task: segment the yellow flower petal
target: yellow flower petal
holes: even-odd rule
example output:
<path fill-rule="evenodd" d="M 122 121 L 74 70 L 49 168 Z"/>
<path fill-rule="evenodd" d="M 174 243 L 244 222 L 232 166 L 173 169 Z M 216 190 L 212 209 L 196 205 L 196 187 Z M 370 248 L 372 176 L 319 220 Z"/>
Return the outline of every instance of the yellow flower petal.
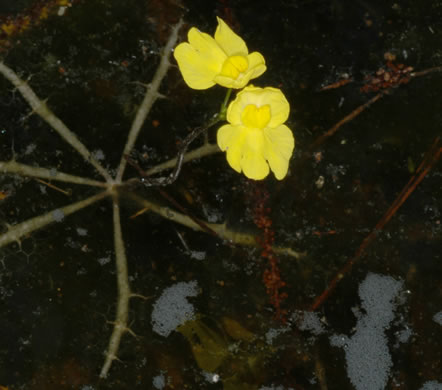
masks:
<path fill-rule="evenodd" d="M 248 132 L 244 143 L 242 149 L 241 167 L 244 173 L 248 178 L 256 180 L 261 180 L 267 176 L 269 172 L 269 167 L 263 155 L 263 150 L 265 143 L 263 132 L 259 129 L 255 129 Z"/>
<path fill-rule="evenodd" d="M 266 128 L 264 131 L 265 138 L 264 155 L 269 164 L 271 169 L 274 173 L 276 178 L 279 180 L 283 179 L 286 175 L 288 170 L 289 161 L 294 150 L 295 142 L 292 132 L 286 125 L 281 125 L 275 128 Z"/>
<path fill-rule="evenodd" d="M 228 163 L 233 169 L 239 173 L 241 173 L 241 167 L 242 147 L 248 131 L 244 128 L 228 125 L 224 125 L 218 130 L 217 135 L 217 143 L 221 150 L 227 151 L 226 155 Z"/>
<path fill-rule="evenodd" d="M 188 37 L 188 43 L 182 43 L 177 46 L 175 50 L 175 56 L 180 70 L 186 83 L 192 88 L 197 89 L 206 89 L 212 86 L 216 83 L 227 88 L 231 88 L 240 89 L 246 86 L 250 80 L 259 76 L 266 70 L 265 61 L 263 57 L 260 53 L 256 52 L 249 54 L 245 42 L 229 28 L 229 27 L 222 19 L 218 18 L 218 26 L 216 30 L 214 38 L 207 34 L 200 31 L 194 27 L 189 30 Z"/>
<path fill-rule="evenodd" d="M 208 35 L 199 31 L 195 28 L 190 28 L 188 35 L 189 43 L 182 43 L 177 46 L 174 51 L 174 56 L 177 61 L 180 70 L 186 83 L 193 89 L 207 89 L 215 84 L 214 77 L 220 72 L 222 64 L 227 57 L 213 38 Z"/>
<path fill-rule="evenodd" d="M 229 124 L 226 124 L 219 128 L 217 134 L 217 143 L 220 148 L 222 151 L 226 151 L 231 144 L 231 140 L 235 131 L 236 127 Z"/>
<path fill-rule="evenodd" d="M 193 27 L 189 30 L 188 35 L 189 44 L 193 47 L 203 56 L 211 60 L 217 64 L 216 67 L 218 71 L 221 69 L 221 65 L 227 57 L 226 53 L 222 49 L 212 36 L 206 33 L 204 33 Z"/>
<path fill-rule="evenodd" d="M 248 86 L 238 93 L 234 101 L 230 103 L 227 112 L 227 119 L 230 124 L 222 126 L 218 132 L 218 144 L 222 150 L 227 151 L 227 159 L 230 165 L 238 172 L 242 172 L 248 177 L 255 180 L 260 180 L 267 176 L 271 169 L 279 181 L 287 175 L 290 158 L 294 150 L 295 142 L 292 132 L 286 125 L 282 124 L 287 118 L 289 113 L 289 104 L 281 91 L 272 87 L 262 88 Z"/>
<path fill-rule="evenodd" d="M 270 127 L 277 127 L 286 121 L 289 115 L 290 107 L 288 101 L 279 89 L 269 87 L 261 88 L 250 85 L 239 92 L 235 100 L 229 105 L 227 113 L 227 120 L 231 123 L 237 125 L 241 124 L 241 115 L 245 107 L 252 104 L 258 107 L 269 104 L 270 108 L 271 117 L 267 126 Z"/>
<path fill-rule="evenodd" d="M 222 67 L 221 71 L 219 75 L 234 79 L 237 79 L 240 74 L 248 70 L 248 66 L 249 66 L 247 57 L 239 55 L 235 55 L 237 56 L 232 56 L 227 58 Z"/>
<path fill-rule="evenodd" d="M 264 89 L 250 85 L 239 92 L 235 100 L 231 102 L 228 108 L 227 114 L 227 118 L 228 122 L 239 126 L 242 122 L 242 118 L 241 120 L 242 113 L 246 106 L 250 105 L 254 105 L 258 107 L 261 105 L 262 101 L 260 98 L 260 95 Z"/>
<path fill-rule="evenodd" d="M 264 73 L 266 69 L 265 60 L 263 56 L 258 52 L 254 52 L 250 54 L 249 54 L 247 58 L 249 63 L 249 68 L 253 73 L 250 79 L 253 79 L 258 77 Z"/>
<path fill-rule="evenodd" d="M 246 57 L 240 56 L 233 56 L 228 58 L 223 65 L 222 71 L 213 80 L 218 84 L 227 88 L 241 89 L 247 85 L 251 79 L 258 77 L 265 72 L 266 68 L 264 59 L 260 53 L 254 52 Z M 246 62 L 248 66 L 245 66 Z"/>
<path fill-rule="evenodd" d="M 263 99 L 263 101 L 270 105 L 271 113 L 271 118 L 268 124 L 268 127 L 276 127 L 284 123 L 288 119 L 290 110 L 290 106 L 287 100 L 281 91 L 278 89 L 268 87 L 264 89 L 265 91 L 261 98 Z"/>
<path fill-rule="evenodd" d="M 256 180 L 261 180 L 265 178 L 269 173 L 269 167 L 262 155 L 254 153 L 245 153 L 243 157 L 241 165 L 245 176 L 251 179 Z"/>
<path fill-rule="evenodd" d="M 243 100 L 248 102 L 248 104 L 256 104 L 258 107 L 266 104 L 270 105 L 271 118 L 268 124 L 269 127 L 276 127 L 282 124 L 288 119 L 290 108 L 289 104 L 283 93 L 278 89 L 270 87 L 262 88 L 252 87 L 244 88 L 244 93 Z"/>
<path fill-rule="evenodd" d="M 239 125 L 242 123 L 241 118 L 242 112 L 248 104 L 255 104 L 247 98 L 251 95 L 247 95 L 249 94 L 244 95 L 252 86 L 248 86 L 239 92 L 234 100 L 228 106 L 226 118 L 228 122 L 234 125 Z"/>
<path fill-rule="evenodd" d="M 244 126 L 252 128 L 258 128 L 263 129 L 268 123 L 271 117 L 270 111 L 270 107 L 268 104 L 263 106 L 259 107 L 253 104 L 248 104 L 244 109 L 241 114 L 241 120 Z"/>
<path fill-rule="evenodd" d="M 215 73 L 209 67 L 205 66 L 204 62 L 199 54 L 192 46 L 187 43 L 182 43 L 175 48 L 174 55 L 184 80 L 189 87 L 195 89 L 206 89 L 216 84 L 213 79 Z"/>
<path fill-rule="evenodd" d="M 240 74 L 237 79 L 221 75 L 217 75 L 214 79 L 215 83 L 216 83 L 226 88 L 240 89 L 244 87 L 250 80 L 251 72 L 248 73 L 250 74 Z"/>
<path fill-rule="evenodd" d="M 246 45 L 242 38 L 241 38 L 230 29 L 230 28 L 221 18 L 217 17 L 218 25 L 214 36 L 216 41 L 221 47 L 228 56 L 233 56 L 237 55 L 246 56 L 248 55 L 248 50 Z"/>

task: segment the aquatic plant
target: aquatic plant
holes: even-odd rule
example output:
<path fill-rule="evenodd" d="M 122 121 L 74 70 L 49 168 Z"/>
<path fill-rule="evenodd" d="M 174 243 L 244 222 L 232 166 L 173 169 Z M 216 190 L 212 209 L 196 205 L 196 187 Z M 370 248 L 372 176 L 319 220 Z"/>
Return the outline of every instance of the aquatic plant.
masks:
<path fill-rule="evenodd" d="M 44 99 L 37 95 L 30 84 L 4 63 L 0 61 L 0 74 L 7 79 L 22 96 L 31 108 L 33 114 L 37 115 L 69 145 L 81 156 L 82 160 L 100 175 L 103 180 L 97 180 L 75 175 L 50 167 L 35 166 L 18 162 L 14 153 L 10 161 L 0 161 L 0 173 L 46 180 L 52 182 L 56 181 L 75 184 L 100 190 L 91 196 L 33 217 L 19 223 L 7 226 L 7 230 L 0 235 L 0 249 L 14 242 L 20 242 L 34 232 L 51 224 L 64 221 L 70 215 L 106 198 L 112 200 L 113 240 L 115 257 L 118 294 L 115 317 L 112 323 L 113 328 L 100 372 L 102 378 L 107 376 L 113 362 L 117 357 L 122 336 L 126 333 L 133 333 L 128 324 L 129 310 L 129 301 L 134 297 L 145 298 L 132 291 L 129 282 L 126 250 L 121 223 L 120 196 L 126 195 L 142 206 L 163 217 L 198 231 L 209 232 L 229 242 L 247 245 L 257 245 L 256 237 L 252 235 L 233 231 L 224 224 L 211 223 L 198 220 L 185 213 L 178 212 L 135 194 L 133 190 L 134 186 L 159 186 L 169 184 L 177 178 L 183 163 L 219 152 L 219 147 L 206 141 L 202 146 L 187 152 L 187 148 L 196 137 L 215 123 L 218 118 L 206 125 L 194 130 L 183 143 L 176 157 L 144 171 L 130 157 L 143 125 L 155 102 L 163 96 L 159 92 L 161 84 L 171 65 L 170 56 L 177 42 L 179 31 L 183 23 L 181 21 L 171 28 L 169 38 L 162 51 L 160 62 L 154 75 L 136 112 L 124 146 L 117 169 L 113 172 L 101 164 L 100 160 L 51 109 Z M 123 178 L 129 163 L 138 169 L 140 176 Z M 163 177 L 149 178 L 153 175 L 173 168 L 172 173 Z M 298 255 L 290 250 L 291 255 Z M 55 188 L 53 184 L 47 183 Z"/>
<path fill-rule="evenodd" d="M 38 185 L 35 185 L 34 180 L 30 181 L 31 190 L 34 190 L 34 194 L 26 195 L 27 199 L 35 200 L 35 204 L 23 203 L 18 190 L 17 202 L 8 210 L 7 208 L 15 194 L 8 194 L 3 187 L 0 192 L 0 199 L 5 198 L 4 207 L 2 210 L 2 217 L 10 223 L 7 227 L 4 222 L 0 240 L 4 240 L 0 259 L 0 267 L 3 259 L 6 264 L 5 270 L 12 268 L 11 264 L 29 269 L 33 263 L 39 267 L 41 266 L 46 277 L 46 270 L 43 267 L 50 262 L 30 261 L 31 265 L 26 262 L 14 261 L 17 256 L 13 255 L 9 259 L 8 255 L 17 249 L 17 254 L 29 242 L 46 234 L 54 234 L 48 229 L 48 232 L 44 231 L 42 233 L 34 234 L 36 230 L 48 227 L 52 222 L 55 226 L 52 232 L 57 229 L 58 226 L 64 226 L 65 232 L 74 225 L 68 216 L 78 211 L 83 210 L 89 205 L 98 203 L 98 200 L 105 199 L 112 205 L 113 227 L 112 227 L 114 239 L 113 240 L 116 256 L 117 272 L 116 273 L 119 289 L 115 321 L 110 322 L 109 328 L 112 326 L 114 328 L 106 351 L 106 357 L 100 374 L 104 377 L 109 371 L 112 362 L 117 359 L 121 337 L 126 333 L 132 333 L 131 328 L 136 330 L 135 325 L 129 325 L 132 314 L 129 312 L 129 301 L 132 304 L 131 298 L 143 296 L 134 293 L 136 291 L 149 294 L 144 292 L 158 288 L 158 284 L 152 283 L 152 287 L 146 284 L 146 288 L 133 287 L 136 284 L 130 279 L 126 259 L 130 261 L 129 267 L 135 266 L 137 258 L 130 258 L 132 255 L 127 249 L 131 246 L 133 247 L 136 242 L 134 237 L 130 238 L 129 229 L 127 231 L 120 226 L 124 224 L 124 214 L 121 214 L 124 204 L 119 198 L 128 197 L 143 207 L 143 210 L 148 209 L 150 213 L 155 213 L 160 216 L 202 232 L 212 234 L 229 242 L 262 246 L 262 258 L 267 261 L 268 267 L 265 272 L 263 280 L 270 298 L 270 302 L 278 315 L 283 316 L 291 312 L 283 310 L 287 307 L 289 310 L 295 306 L 303 305 L 301 300 L 313 298 L 318 289 L 313 285 L 313 279 L 320 282 L 320 286 L 323 286 L 323 281 L 329 278 L 330 269 L 336 268 L 336 264 L 324 261 L 322 266 L 315 260 L 315 267 L 311 267 L 314 270 L 314 277 L 304 277 L 304 283 L 299 283 L 299 290 L 305 289 L 307 295 L 300 293 L 298 297 L 291 293 L 292 300 L 283 301 L 287 304 L 281 307 L 281 304 L 286 295 L 281 289 L 286 290 L 284 280 L 287 280 L 288 287 L 293 291 L 293 274 L 302 274 L 297 271 L 305 271 L 305 269 L 290 266 L 288 262 L 284 263 L 284 269 L 280 272 L 278 265 L 279 260 L 275 256 L 278 248 L 274 247 L 275 229 L 278 238 L 281 232 L 280 229 L 277 230 L 271 219 L 272 209 L 269 208 L 272 206 L 274 211 L 276 208 L 270 202 L 266 203 L 267 198 L 265 193 L 258 198 L 257 191 L 249 191 L 249 188 L 244 188 L 244 179 L 239 187 L 245 192 L 245 196 L 249 197 L 248 211 L 252 210 L 253 223 L 263 232 L 260 241 L 253 234 L 241 234 L 227 228 L 226 224 L 215 224 L 192 217 L 183 211 L 180 212 L 178 206 L 171 208 L 162 206 L 151 200 L 149 190 L 144 190 L 143 187 L 156 187 L 156 191 L 160 185 L 166 185 L 176 180 L 185 162 L 196 159 L 221 151 L 217 145 L 205 141 L 202 147 L 189 151 L 187 149 L 194 139 L 208 130 L 208 128 L 214 126 L 214 122 L 219 123 L 220 120 L 225 118 L 221 114 L 207 124 L 195 129 L 187 139 L 185 136 L 181 140 L 178 140 L 179 135 L 174 133 L 168 135 L 170 139 L 177 140 L 177 148 L 179 151 L 177 157 L 162 164 L 159 164 L 148 170 L 146 170 L 140 166 L 144 165 L 141 161 L 141 155 L 134 148 L 125 148 L 125 153 L 120 152 L 120 143 L 115 147 L 115 142 L 112 147 L 118 150 L 118 157 L 122 157 L 118 164 L 114 164 L 118 169 L 115 171 L 105 164 L 98 154 L 93 149 L 92 145 L 99 131 L 88 138 L 89 134 L 72 136 L 72 132 L 64 130 L 74 125 L 63 126 L 60 117 L 66 120 L 65 124 L 70 119 L 64 117 L 65 114 L 56 114 L 50 111 L 53 109 L 57 113 L 57 103 L 54 103 L 50 96 L 48 103 L 44 100 L 50 94 L 43 87 L 37 75 L 25 81 L 26 78 L 34 73 L 32 66 L 23 67 L 9 58 L 3 60 L 10 65 L 2 67 L 2 73 L 16 86 L 9 96 L 14 95 L 15 102 L 23 103 L 17 91 L 22 93 L 33 109 L 34 112 L 50 124 L 50 126 L 39 126 L 39 130 L 49 130 L 50 136 L 44 137 L 44 143 L 52 140 L 58 136 L 53 134 L 55 129 L 62 135 L 63 139 L 70 140 L 65 142 L 66 147 L 73 145 L 78 154 L 83 157 L 78 160 L 87 167 L 83 171 L 84 177 L 75 176 L 71 174 L 76 170 L 74 165 L 68 158 L 65 150 L 58 155 L 60 162 L 67 163 L 64 165 L 53 164 L 53 161 L 46 160 L 45 163 L 32 160 L 35 158 L 37 161 L 36 154 L 39 153 L 38 149 L 33 156 L 24 156 L 24 153 L 13 154 L 20 146 L 12 144 L 12 157 L 8 160 L 4 155 L 0 158 L 7 161 L 0 162 L 0 172 L 8 176 L 6 180 L 26 181 L 26 177 L 46 180 L 46 185 L 51 185 L 52 188 L 57 188 L 52 184 L 57 180 L 65 183 L 81 184 L 82 186 L 75 186 L 75 195 L 78 196 L 76 203 L 69 200 L 67 206 L 52 208 L 52 206 L 47 206 L 55 197 L 53 193 L 50 198 L 38 193 Z M 139 96 L 131 96 L 137 107 L 129 114 L 136 119 L 133 121 L 132 129 L 146 124 L 149 113 L 152 120 L 152 127 L 156 128 L 154 123 L 156 119 L 151 109 L 156 99 L 163 96 L 160 94 L 161 78 L 156 78 L 165 62 L 168 69 L 167 51 L 163 51 L 158 60 L 150 61 L 154 55 L 147 56 L 151 64 L 154 62 L 158 64 L 157 74 L 151 80 L 153 82 L 147 88 L 142 105 L 138 105 Z M 335 279 L 333 278 L 329 288 L 317 299 L 310 310 L 316 310 L 317 307 L 323 305 L 327 300 L 331 290 L 336 293 L 335 287 L 342 280 L 348 280 L 349 270 L 357 260 L 360 262 L 361 255 L 369 243 L 373 243 L 378 232 L 384 228 L 386 222 L 393 216 L 404 200 L 416 186 L 416 181 L 412 183 L 414 186 L 407 190 L 401 201 L 395 202 L 395 206 L 387 212 L 386 217 L 382 218 L 382 222 L 375 227 L 376 234 L 370 234 L 368 237 L 370 239 L 363 241 L 355 256 L 350 259 L 348 265 L 338 272 Z M 318 138 L 318 142 L 313 144 L 313 148 L 335 133 L 338 128 L 347 123 L 376 101 L 378 101 L 387 94 L 383 90 L 366 104 L 360 107 L 329 130 L 323 137 Z M 287 341 L 282 347 L 290 353 L 282 356 L 281 360 L 271 359 L 278 364 L 281 362 L 287 362 L 287 371 L 281 374 L 282 376 L 289 371 L 293 372 L 292 368 L 295 363 L 302 361 L 302 357 L 290 352 L 291 350 L 299 350 L 298 339 Z M 326 210 L 322 210 L 320 216 L 325 218 L 310 232 L 317 237 L 314 238 L 321 238 L 327 234 L 341 233 L 343 231 L 339 229 L 339 223 L 337 221 L 329 224 L 326 219 L 330 214 L 327 214 Z M 246 123 L 261 124 L 266 120 L 267 108 L 256 107 L 247 109 L 244 118 Z M 282 189 L 290 196 L 302 193 L 302 196 L 307 196 L 309 204 L 307 205 L 308 212 L 318 204 L 310 199 L 311 193 L 306 191 L 298 184 L 291 194 L 287 187 L 279 184 L 276 190 Z M 252 319 L 258 322 L 271 317 L 266 312 L 265 299 L 259 303 L 265 303 L 259 306 L 255 305 L 256 301 L 252 302 L 256 317 Z M 93 336 L 100 332 L 100 325 L 104 329 L 109 312 L 112 315 L 114 311 L 112 307 L 108 313 L 99 312 L 102 317 L 102 321 L 97 321 L 96 315 L 91 321 L 94 321 L 93 328 L 96 329 L 95 334 L 91 332 Z M 199 326 L 199 334 L 207 334 L 207 343 L 217 339 L 212 337 L 212 332 L 206 329 L 200 323 L 189 323 L 188 326 Z M 105 207 L 95 207 L 102 210 L 101 219 L 94 222 L 94 226 L 100 224 L 100 227 L 105 225 L 107 213 L 110 211 Z M 19 127 L 20 134 L 15 137 L 16 141 L 26 134 L 26 130 L 35 130 L 35 129 L 26 129 L 26 125 L 34 119 L 32 117 L 29 122 L 24 122 L 23 128 Z M 42 240 L 38 248 L 39 251 L 46 246 L 53 251 L 53 240 Z M 106 341 L 106 331 L 102 332 L 97 340 L 99 347 L 94 349 L 100 352 L 104 349 L 104 345 L 100 347 L 101 341 Z M 133 165 L 137 169 L 137 172 L 129 172 L 129 169 L 122 168 L 124 171 L 118 181 L 117 178 L 118 173 L 121 172 L 122 165 Z M 145 372 L 145 368 L 151 369 L 156 362 L 156 358 L 153 358 L 151 362 L 147 357 L 145 360 L 146 366 L 142 368 L 142 372 Z M 112 245 L 109 235 L 109 243 L 105 239 L 102 245 L 106 253 L 115 253 L 107 248 L 111 248 Z M 234 59 L 230 65 L 241 71 L 242 59 Z M 224 315 L 223 311 L 231 309 L 231 307 L 217 306 L 215 315 Z M 322 315 L 318 312 L 306 313 L 311 314 L 317 320 L 315 325 L 321 324 Z M 253 256 L 245 256 L 249 266 L 254 263 L 256 252 L 253 252 Z M 325 151 L 319 151 L 314 156 L 318 165 L 322 155 L 325 155 Z M 150 231 L 150 223 L 145 232 L 146 242 L 154 233 Z M 146 253 L 145 256 L 149 261 L 155 262 L 156 260 L 153 253 Z M 317 372 L 323 371 L 320 363 L 321 361 L 320 357 L 316 357 Z M 24 294 L 27 297 L 31 295 L 24 285 L 16 287 L 26 293 Z M 155 174 L 162 174 L 162 172 L 172 168 L 172 173 L 154 178 Z M 254 378 L 254 384 L 259 387 L 265 381 Z M 138 83 L 130 83 L 129 89 L 141 88 Z M 19 106 L 21 120 L 25 115 L 26 109 Z M 296 161 L 298 174 L 302 171 L 299 166 L 302 162 L 301 158 Z M 233 352 L 230 344 L 221 345 L 221 348 L 229 349 L 229 353 Z M 191 287 L 189 296 L 193 297 L 196 294 L 196 288 Z M 87 355 L 89 358 L 90 352 L 86 349 L 86 344 L 78 348 L 85 348 L 83 356 Z M 290 383 L 293 386 L 297 379 L 293 378 L 287 380 L 286 385 Z M 294 230 L 294 223 L 290 224 L 290 234 L 298 233 Z M 428 160 L 431 161 L 434 166 L 436 159 L 432 153 Z M 137 344 L 141 352 L 138 356 L 143 353 L 142 344 L 138 339 Z M 370 81 L 371 85 L 378 85 L 378 79 L 374 78 Z M 288 268 L 298 268 L 291 275 L 287 272 Z M 96 283 L 98 292 L 102 291 L 102 283 Z M 106 300 L 105 306 L 111 305 L 113 297 Z M 169 73 L 169 83 L 173 82 L 173 72 Z M 411 81 L 418 74 L 414 72 L 409 75 Z M 440 156 L 440 141 L 435 145 Z M 159 371 L 164 383 L 166 380 L 163 371 Z M 311 160 L 311 148 L 305 153 Z M 216 282 L 228 284 L 229 280 L 218 280 Z M 227 111 L 229 95 L 228 95 L 224 105 Z M 383 86 L 388 91 L 390 87 L 396 86 L 395 84 Z M 126 360 L 126 356 L 120 352 L 120 359 Z M 330 256 L 336 257 L 337 252 L 331 251 Z M 229 290 L 241 291 L 240 287 L 234 289 L 229 287 Z M 61 74 L 64 70 L 60 65 L 58 72 Z M 136 279 L 136 273 L 132 271 L 130 275 Z M 164 272 L 159 275 L 162 278 L 161 283 L 164 281 Z M 142 319 L 137 318 L 136 324 L 142 323 Z M 77 264 L 84 263 L 84 258 L 82 257 Z M 144 335 L 144 330 L 150 332 L 150 326 L 144 329 L 142 335 Z M 194 164 L 193 166 L 198 169 L 202 164 Z M 260 182 L 253 181 L 253 185 L 259 186 Z M 95 257 L 96 253 L 91 253 L 86 256 Z M 77 138 L 84 140 L 84 144 L 78 142 Z M 161 328 L 162 323 L 161 321 L 155 323 Z M 174 46 L 166 44 L 170 51 Z M 101 310 L 102 302 L 99 302 L 98 310 Z M 226 287 L 221 293 L 227 295 Z M 134 366 L 127 364 L 125 370 Z M 82 200 L 85 194 L 92 195 Z M 169 105 L 167 100 L 163 101 L 165 106 Z M 376 211 L 383 206 L 377 204 Z M 230 275 L 236 277 L 238 272 L 235 272 Z M 51 211 L 42 213 L 39 209 Z M 302 222 L 305 228 L 309 222 Z M 124 61 L 121 63 L 121 69 L 125 66 Z M 35 255 L 40 257 L 45 256 L 41 253 Z M 49 271 L 48 276 L 50 279 L 53 275 Z M 171 264 L 177 263 L 173 257 Z M 147 311 L 151 306 L 150 304 L 142 305 L 148 307 Z M 253 326 L 249 328 L 253 331 L 257 331 Z M 9 146 L 2 145 L 5 151 Z M 428 172 L 429 166 L 422 170 Z M 339 203 L 336 208 L 336 211 L 339 212 Z M 110 263 L 111 256 L 106 256 Z M 292 179 L 299 180 L 298 175 Z M 186 308 L 185 302 L 180 306 Z M 237 371 L 238 366 L 235 364 L 234 369 Z M 204 96 L 196 93 L 193 96 Z M 152 275 L 158 274 L 157 272 L 151 272 Z M 67 99 L 67 105 L 72 103 Z M 108 274 L 107 268 L 103 274 Z M 164 301 L 160 298 L 158 304 Z M 276 344 L 274 350 L 279 350 Z M 379 92 L 377 89 L 369 91 Z M 294 220 L 290 214 L 290 221 Z M 174 342 L 175 339 L 165 341 Z M 272 192 L 272 201 L 275 199 Z M 192 342 L 198 344 L 193 338 Z M 311 354 L 304 356 L 310 358 Z M 162 92 L 165 90 L 163 83 Z M 40 204 L 40 209 L 35 204 Z M 18 275 L 11 276 L 15 279 Z M 29 256 L 28 260 L 34 260 Z M 253 278 L 247 278 L 247 282 Z M 180 312 L 186 314 L 186 310 Z M 300 371 L 296 370 L 296 376 Z M 11 214 L 18 211 L 16 215 Z M 241 340 L 242 343 L 248 339 Z M 142 78 L 149 81 L 149 78 Z M 204 208 L 204 201 L 201 203 Z M 260 273 L 262 268 L 257 270 Z M 278 373 L 281 373 L 278 366 Z M 169 27 L 165 31 L 169 32 Z M 252 111 L 254 115 L 249 115 Z M 134 367 L 138 367 L 139 362 Z M 166 293 L 171 290 L 165 290 Z M 179 290 L 182 295 L 182 289 Z M 154 304 L 154 313 L 156 305 Z M 226 329 L 220 329 L 221 332 Z M 211 299 L 210 304 L 214 301 Z M 18 243 L 14 243 L 16 239 Z M 36 275 L 32 274 L 32 278 Z M 155 294 L 160 292 L 157 290 Z M 254 298 L 250 296 L 250 300 Z M 185 166 L 186 169 L 191 169 Z M 90 179 L 89 176 L 95 179 Z M 131 75 L 133 81 L 133 74 Z"/>

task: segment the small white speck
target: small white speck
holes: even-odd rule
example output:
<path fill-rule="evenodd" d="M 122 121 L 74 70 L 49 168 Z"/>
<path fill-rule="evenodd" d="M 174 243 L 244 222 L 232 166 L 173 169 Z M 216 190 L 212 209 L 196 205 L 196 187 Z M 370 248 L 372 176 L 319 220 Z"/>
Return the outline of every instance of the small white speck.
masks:
<path fill-rule="evenodd" d="M 95 160 L 100 161 L 104 160 L 105 158 L 104 152 L 100 149 L 99 149 L 92 152 L 92 156 Z"/>
<path fill-rule="evenodd" d="M 203 375 L 208 382 L 211 383 L 215 383 L 219 382 L 220 378 L 219 374 L 208 372 L 203 372 Z"/>
<path fill-rule="evenodd" d="M 58 16 L 62 16 L 64 15 L 67 8 L 66 6 L 60 6 L 60 8 L 58 10 L 57 14 Z"/>
<path fill-rule="evenodd" d="M 76 231 L 79 236 L 86 236 L 88 232 L 88 230 L 83 228 L 77 228 Z"/>
<path fill-rule="evenodd" d="M 60 222 L 64 219 L 65 215 L 63 211 L 61 209 L 57 209 L 52 212 L 52 216 L 55 222 Z"/>
<path fill-rule="evenodd" d="M 194 259 L 198 260 L 200 261 L 205 259 L 206 257 L 206 252 L 200 251 L 191 251 L 190 254 L 191 258 Z"/>
<path fill-rule="evenodd" d="M 35 150 L 36 149 L 36 145 L 34 144 L 29 144 L 26 148 L 26 149 L 24 153 L 26 155 L 32 154 Z"/>
<path fill-rule="evenodd" d="M 102 257 L 104 258 L 100 258 L 97 260 L 101 266 L 103 266 L 111 261 L 110 257 Z"/>
<path fill-rule="evenodd" d="M 324 185 L 325 181 L 324 176 L 320 175 L 322 176 L 319 176 L 315 183 L 316 187 L 319 189 L 321 189 Z"/>
<path fill-rule="evenodd" d="M 338 104 L 338 108 L 341 108 L 344 102 L 345 98 L 343 97 L 341 97 Z"/>

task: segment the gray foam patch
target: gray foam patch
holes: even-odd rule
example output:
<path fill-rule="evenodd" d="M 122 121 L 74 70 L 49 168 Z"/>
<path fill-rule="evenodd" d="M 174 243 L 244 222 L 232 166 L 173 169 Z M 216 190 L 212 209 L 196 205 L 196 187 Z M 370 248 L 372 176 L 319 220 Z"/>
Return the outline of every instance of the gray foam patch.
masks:
<path fill-rule="evenodd" d="M 442 311 L 441 311 L 437 313 L 433 316 L 433 320 L 437 323 L 442 326 Z"/>
<path fill-rule="evenodd" d="M 292 315 L 292 319 L 296 324 L 300 330 L 305 331 L 310 331 L 313 335 L 318 336 L 326 331 L 319 317 L 319 314 L 315 312 L 305 311 L 297 311 Z"/>
<path fill-rule="evenodd" d="M 194 310 L 193 305 L 188 302 L 187 298 L 197 296 L 198 292 L 198 288 L 196 280 L 189 282 L 179 282 L 172 286 L 165 289 L 162 294 L 154 304 L 152 314 L 152 325 L 155 332 L 165 337 L 166 337 L 174 330 L 185 322 L 194 318 Z"/>
<path fill-rule="evenodd" d="M 429 381 L 425 383 L 424 382 L 423 388 L 422 386 L 420 390 L 442 390 L 442 383 L 434 381 Z"/>
<path fill-rule="evenodd" d="M 388 276 L 379 275 L 370 273 L 360 285 L 359 291 L 362 307 L 366 313 L 359 318 L 355 332 L 351 337 L 336 334 L 329 339 L 332 345 L 343 347 L 346 355 L 347 373 L 351 382 L 357 390 L 383 390 L 387 383 L 392 365 L 391 357 L 389 352 L 385 330 L 389 328 L 390 324 L 394 320 L 395 301 L 402 288 L 402 283 Z"/>

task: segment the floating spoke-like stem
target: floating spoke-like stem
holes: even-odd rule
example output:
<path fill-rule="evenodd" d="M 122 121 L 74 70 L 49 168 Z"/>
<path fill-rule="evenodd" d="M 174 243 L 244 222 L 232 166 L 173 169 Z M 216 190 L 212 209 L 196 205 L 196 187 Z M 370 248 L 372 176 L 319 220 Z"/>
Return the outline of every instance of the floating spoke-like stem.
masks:
<path fill-rule="evenodd" d="M 169 56 L 177 42 L 179 30 L 183 24 L 181 19 L 172 29 L 169 39 L 163 51 L 160 63 L 151 82 L 148 87 L 142 103 L 138 109 L 134 120 L 131 127 L 118 169 L 116 179 L 117 183 L 121 182 L 127 162 L 124 156 L 130 154 L 140 131 L 149 112 L 156 99 L 161 96 L 158 91 L 162 81 L 166 74 L 170 66 Z"/>
<path fill-rule="evenodd" d="M 184 163 L 198 159 L 210 155 L 221 152 L 221 149 L 215 144 L 205 143 L 205 144 L 185 154 L 182 163 Z M 176 167 L 178 160 L 178 156 L 159 164 L 149 169 L 144 172 L 146 176 L 150 176 L 159 173 L 168 169 L 172 169 Z M 130 185 L 131 183 L 140 182 L 140 178 L 133 178 L 128 180 L 123 184 Z"/>
<path fill-rule="evenodd" d="M 113 180 L 103 166 L 93 157 L 91 153 L 81 141 L 77 137 L 49 108 L 44 101 L 39 98 L 28 84 L 24 80 L 20 79 L 16 73 L 2 62 L 0 62 L 0 73 L 16 87 L 31 107 L 33 111 L 41 117 L 45 121 L 83 157 L 85 161 L 89 162 L 109 183 Z"/>
<path fill-rule="evenodd" d="M 214 144 L 207 143 L 185 154 L 183 159 L 183 163 L 185 163 L 197 159 L 213 154 L 217 153 L 222 152 L 218 145 Z M 157 165 L 145 171 L 148 176 L 158 173 L 167 169 L 171 169 L 175 167 L 177 163 L 177 156 L 163 163 Z"/>
<path fill-rule="evenodd" d="M 55 169 L 49 169 L 41 167 L 36 167 L 19 163 L 14 160 L 6 162 L 0 162 L 0 173 L 11 174 L 17 174 L 21 176 L 24 176 L 36 178 L 41 178 L 84 185 L 99 187 L 105 187 L 109 186 L 106 183 L 65 173 L 58 171 Z"/>
<path fill-rule="evenodd" d="M 139 173 L 142 177 L 141 181 L 146 187 L 163 186 L 169 185 L 173 183 L 178 177 L 180 173 L 186 152 L 191 143 L 200 135 L 207 132 L 208 129 L 219 121 L 219 117 L 215 116 L 205 125 L 197 128 L 192 131 L 184 140 L 176 157 L 176 164 L 172 172 L 168 176 L 156 178 L 150 178 L 137 163 L 128 156 L 125 156 L 126 160 L 134 167 L 136 168 Z"/>
<path fill-rule="evenodd" d="M 117 359 L 118 350 L 122 336 L 125 332 L 129 331 L 127 324 L 129 306 L 129 302 L 131 295 L 128 276 L 127 261 L 121 227 L 120 210 L 118 200 L 114 198 L 113 203 L 114 244 L 116 259 L 116 268 L 118 292 L 118 296 L 116 314 L 113 331 L 109 341 L 108 348 L 105 354 L 105 360 L 100 373 L 100 377 L 102 378 L 106 377 L 113 361 Z"/>
<path fill-rule="evenodd" d="M 132 193 L 126 195 L 141 206 L 165 218 L 194 230 L 207 233 L 208 232 L 204 229 L 189 216 L 176 211 L 168 207 L 163 206 Z M 228 228 L 226 223 L 219 224 L 204 222 L 204 223 L 209 229 L 213 231 L 222 239 L 235 244 L 247 246 L 259 246 L 257 239 L 258 236 L 252 233 L 239 232 Z M 306 255 L 304 253 L 298 252 L 290 248 L 280 247 L 275 246 L 273 249 L 275 253 L 290 256 L 298 259 Z"/>
<path fill-rule="evenodd" d="M 60 222 L 65 217 L 90 205 L 100 200 L 109 195 L 109 191 L 104 191 L 81 201 L 73 203 L 67 206 L 53 210 L 45 214 L 29 219 L 24 222 L 11 226 L 4 234 L 0 235 L 0 248 L 12 242 L 21 240 L 20 239 L 24 236 L 55 222 Z"/>

